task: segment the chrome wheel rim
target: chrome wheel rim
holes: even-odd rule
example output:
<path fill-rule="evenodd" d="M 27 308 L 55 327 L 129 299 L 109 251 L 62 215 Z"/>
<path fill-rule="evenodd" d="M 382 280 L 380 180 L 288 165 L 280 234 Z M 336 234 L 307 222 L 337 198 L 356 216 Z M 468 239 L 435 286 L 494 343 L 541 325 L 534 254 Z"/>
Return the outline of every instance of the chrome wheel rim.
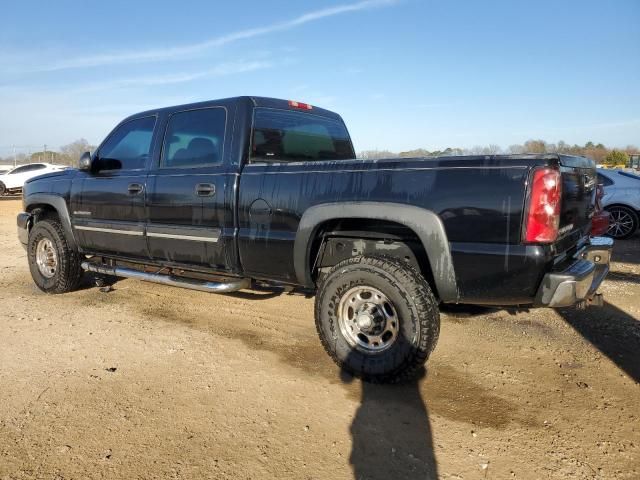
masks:
<path fill-rule="evenodd" d="M 608 234 L 616 238 L 627 235 L 632 231 L 634 224 L 634 220 L 630 213 L 623 210 L 614 209 L 610 211 L 610 224 L 608 230 Z"/>
<path fill-rule="evenodd" d="M 359 286 L 351 289 L 343 295 L 338 307 L 338 319 L 339 327 L 343 336 L 351 346 L 367 353 L 379 353 L 389 348 L 397 340 L 399 327 L 399 318 L 393 304 L 384 293 L 374 288 L 366 286 Z"/>
<path fill-rule="evenodd" d="M 38 243 L 36 247 L 36 262 L 39 272 L 46 278 L 52 278 L 55 274 L 57 269 L 58 261 L 57 253 L 51 240 L 47 238 L 43 238 Z"/>

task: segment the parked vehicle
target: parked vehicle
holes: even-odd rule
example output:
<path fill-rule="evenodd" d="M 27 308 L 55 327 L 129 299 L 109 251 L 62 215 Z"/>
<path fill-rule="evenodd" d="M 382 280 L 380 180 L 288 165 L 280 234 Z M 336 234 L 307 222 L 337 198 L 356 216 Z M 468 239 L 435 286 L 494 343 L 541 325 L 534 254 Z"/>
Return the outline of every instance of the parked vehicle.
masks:
<path fill-rule="evenodd" d="M 631 237 L 638 230 L 640 214 L 640 175 L 620 169 L 615 170 L 607 169 L 597 169 L 598 182 L 603 184 L 605 193 L 602 202 L 604 209 L 610 213 L 610 223 L 607 235 L 617 239 L 625 239 Z"/>
<path fill-rule="evenodd" d="M 587 158 L 558 155 L 521 155 L 365 160 L 356 160 L 348 131 L 338 114 L 303 103 L 258 97 L 241 97 L 147 111 L 127 118 L 116 127 L 94 153 L 81 156 L 80 169 L 54 173 L 26 182 L 23 212 L 17 217 L 19 238 L 25 246 L 32 277 L 40 290 L 58 294 L 77 288 L 83 270 L 212 292 L 227 292 L 250 287 L 255 282 L 272 286 L 288 285 L 315 294 L 315 325 L 326 351 L 343 369 L 370 381 L 397 381 L 409 376 L 423 365 L 439 339 L 439 303 L 561 307 L 602 301 L 596 290 L 608 272 L 612 239 L 589 237 L 596 185 L 595 164 Z"/>
<path fill-rule="evenodd" d="M 69 168 L 64 166 L 45 163 L 33 163 L 31 164 L 21 165 L 8 171 L 4 174 L 0 174 L 0 195 L 11 194 L 16 194 L 21 192 L 25 181 L 37 176 L 47 173 Z"/>
<path fill-rule="evenodd" d="M 606 234 L 609 228 L 610 220 L 610 213 L 603 208 L 602 203 L 602 199 L 604 196 L 604 185 L 598 182 L 594 207 L 595 207 L 594 214 L 592 218 L 592 223 L 591 236 L 600 236 Z"/>

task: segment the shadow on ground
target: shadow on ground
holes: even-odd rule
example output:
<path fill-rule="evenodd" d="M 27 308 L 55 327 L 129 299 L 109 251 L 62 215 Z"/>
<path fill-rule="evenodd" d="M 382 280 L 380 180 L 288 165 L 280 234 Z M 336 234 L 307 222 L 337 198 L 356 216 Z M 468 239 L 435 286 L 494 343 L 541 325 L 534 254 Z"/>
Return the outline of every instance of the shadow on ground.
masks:
<path fill-rule="evenodd" d="M 638 265 L 640 265 L 640 231 L 630 238 L 625 240 L 615 240 L 612 261 Z"/>
<path fill-rule="evenodd" d="M 632 273 L 621 272 L 617 271 L 610 271 L 606 278 L 606 282 L 618 282 L 629 283 L 640 284 L 640 275 Z"/>
<path fill-rule="evenodd" d="M 640 322 L 630 315 L 606 301 L 603 308 L 590 308 L 586 310 L 568 309 L 561 309 L 557 311 L 567 323 L 571 325 L 574 329 L 636 382 L 640 383 Z"/>
<path fill-rule="evenodd" d="M 394 479 L 436 480 L 438 476 L 431 429 L 427 408 L 420 392 L 419 383 L 427 372 L 423 369 L 415 379 L 400 385 L 381 385 L 362 382 L 360 404 L 351 425 L 352 447 L 350 458 L 355 480 Z M 352 381 L 353 377 L 345 373 L 342 380 L 348 383 Z"/>
<path fill-rule="evenodd" d="M 604 307 L 590 307 L 583 310 L 572 307 L 555 310 L 578 333 L 607 357 L 636 382 L 640 384 L 640 322 L 633 317 L 611 303 L 605 302 Z M 475 317 L 495 313 L 500 309 L 486 307 L 465 305 L 447 305 L 441 307 L 442 312 L 448 314 L 454 321 L 470 317 Z M 638 275 L 612 272 L 610 281 L 620 281 L 636 283 L 640 283 Z M 519 310 L 507 310 L 514 315 Z"/>

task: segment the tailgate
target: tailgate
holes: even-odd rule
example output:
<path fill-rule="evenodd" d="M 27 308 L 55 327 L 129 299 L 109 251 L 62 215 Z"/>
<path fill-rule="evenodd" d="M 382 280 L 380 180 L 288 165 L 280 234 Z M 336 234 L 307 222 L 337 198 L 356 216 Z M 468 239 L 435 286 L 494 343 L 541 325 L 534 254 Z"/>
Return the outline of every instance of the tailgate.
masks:
<path fill-rule="evenodd" d="M 587 158 L 564 155 L 559 155 L 562 180 L 562 191 L 560 225 L 559 235 L 556 244 L 557 252 L 563 252 L 577 245 L 583 237 L 589 235 L 591 227 L 591 219 L 594 213 L 594 209 L 597 180 L 595 162 Z"/>

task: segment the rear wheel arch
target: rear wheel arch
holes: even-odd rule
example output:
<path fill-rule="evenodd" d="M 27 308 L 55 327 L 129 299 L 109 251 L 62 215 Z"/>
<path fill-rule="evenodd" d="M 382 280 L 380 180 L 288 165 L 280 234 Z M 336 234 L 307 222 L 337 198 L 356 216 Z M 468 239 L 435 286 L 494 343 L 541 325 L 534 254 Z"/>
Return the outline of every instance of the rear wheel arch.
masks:
<path fill-rule="evenodd" d="M 434 212 L 410 205 L 380 202 L 341 202 L 314 206 L 309 208 L 302 216 L 296 237 L 294 251 L 294 264 L 297 278 L 299 283 L 313 289 L 315 282 L 312 272 L 323 233 L 336 226 L 353 225 L 363 221 L 375 221 L 367 233 L 375 232 L 377 227 L 382 227 L 382 233 L 387 234 L 384 228 L 393 225 L 399 227 L 416 238 L 424 253 L 426 261 L 418 267 L 434 289 L 440 299 L 445 302 L 454 302 L 458 300 L 457 283 L 448 242 L 442 221 Z"/>
<path fill-rule="evenodd" d="M 317 232 L 312 241 L 308 265 L 315 283 L 319 282 L 321 274 L 325 273 L 335 265 L 346 259 L 357 256 L 370 256 L 394 258 L 410 265 L 426 279 L 434 292 L 438 295 L 427 253 L 417 234 L 409 228 L 396 222 L 388 220 L 352 218 L 329 220 L 318 226 Z"/>
<path fill-rule="evenodd" d="M 640 215 L 640 210 L 636 209 L 635 207 L 631 205 L 618 202 L 614 203 L 611 203 L 604 206 L 603 205 L 603 209 L 607 210 L 607 209 L 615 207 L 622 207 L 633 211 L 634 212 L 638 215 Z"/>

